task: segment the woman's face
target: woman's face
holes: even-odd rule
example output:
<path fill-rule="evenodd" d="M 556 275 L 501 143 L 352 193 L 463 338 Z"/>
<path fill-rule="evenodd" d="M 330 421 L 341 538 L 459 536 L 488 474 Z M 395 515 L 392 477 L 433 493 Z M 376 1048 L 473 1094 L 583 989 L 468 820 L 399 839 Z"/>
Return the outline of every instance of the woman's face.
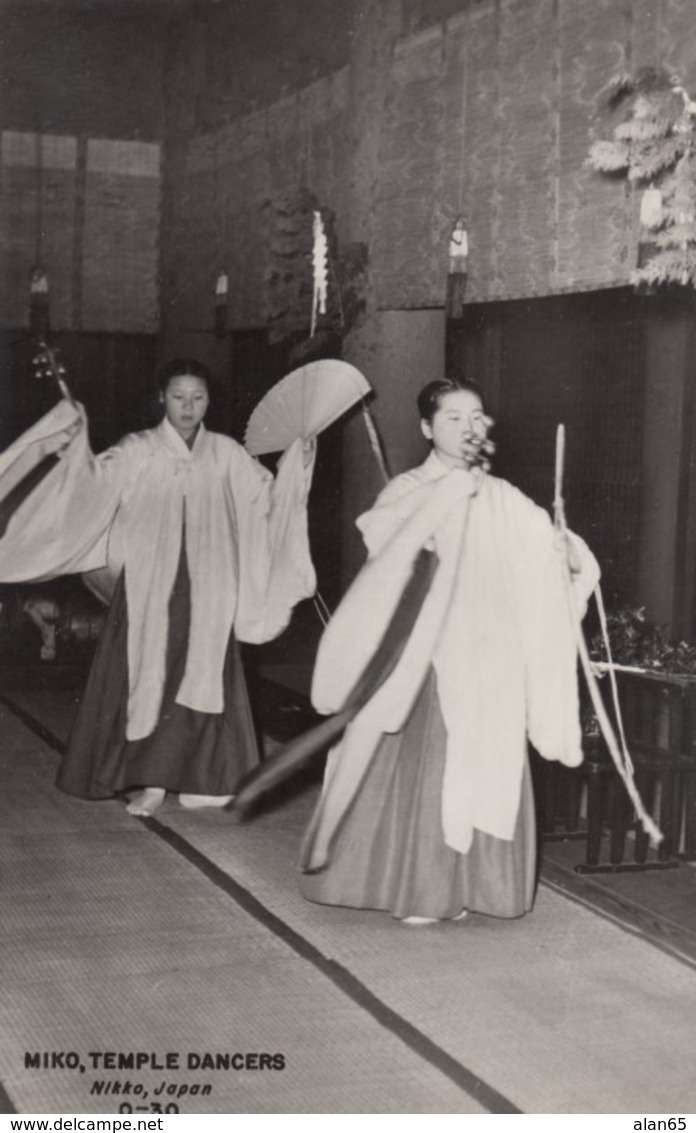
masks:
<path fill-rule="evenodd" d="M 480 398 L 470 390 L 454 390 L 443 395 L 431 422 L 422 419 L 421 428 L 426 438 L 431 441 L 438 457 L 451 468 L 468 468 L 476 462 L 480 455 L 480 446 L 487 436 L 490 420 L 485 416 Z"/>
<path fill-rule="evenodd" d="M 171 378 L 161 396 L 168 421 L 184 440 L 188 440 L 194 435 L 208 408 L 209 400 L 207 385 L 203 379 L 190 375 L 182 375 Z"/>

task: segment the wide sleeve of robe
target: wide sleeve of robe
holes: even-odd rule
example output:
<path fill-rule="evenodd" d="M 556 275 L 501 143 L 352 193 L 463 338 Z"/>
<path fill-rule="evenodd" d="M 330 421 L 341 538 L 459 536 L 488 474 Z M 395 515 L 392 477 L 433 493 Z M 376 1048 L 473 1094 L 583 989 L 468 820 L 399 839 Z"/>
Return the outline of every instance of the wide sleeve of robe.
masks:
<path fill-rule="evenodd" d="M 302 442 L 298 440 L 283 454 L 275 478 L 239 446 L 235 446 L 231 469 L 239 545 L 239 587 L 234 631 L 241 641 L 259 643 L 274 639 L 287 627 L 294 607 L 299 601 L 311 597 L 316 589 L 316 577 L 311 557 L 308 532 L 307 505 L 313 470 L 313 459 L 305 465 Z"/>
<path fill-rule="evenodd" d="M 85 413 L 81 406 L 62 400 L 0 455 L 0 501 L 7 499 L 49 454 L 60 458 L 35 488 L 13 510 L 0 543 L 0 580 L 7 583 L 45 580 L 64 574 L 90 571 L 104 566 L 107 558 L 108 533 L 118 506 L 123 481 L 128 472 L 129 460 L 124 445 L 96 458 L 89 447 Z"/>
<path fill-rule="evenodd" d="M 397 608 L 412 574 L 416 558 L 422 549 L 434 547 L 433 538 L 438 529 L 449 520 L 454 520 L 455 539 L 462 529 L 471 498 L 477 492 L 477 478 L 469 472 L 457 469 L 424 484 L 407 473 L 393 481 L 379 496 L 375 506 L 357 521 L 368 547 L 369 559 L 345 595 L 321 638 L 313 679 L 312 702 L 317 711 L 326 714 L 339 710 L 378 647 Z M 418 622 L 423 632 L 415 634 L 406 654 L 432 651 L 434 638 L 444 613 L 449 589 L 452 583 L 452 572 L 437 569 L 436 580 L 425 600 Z M 413 682 L 417 686 L 420 677 L 414 675 Z M 397 686 L 399 680 L 392 679 L 390 685 Z M 423 674 L 428 659 L 423 661 Z"/>
<path fill-rule="evenodd" d="M 403 524 L 429 499 L 433 489 L 433 481 L 424 483 L 411 471 L 395 477 L 379 494 L 372 508 L 357 518 L 356 524 L 362 535 L 370 559 L 374 558 L 386 545 Z"/>

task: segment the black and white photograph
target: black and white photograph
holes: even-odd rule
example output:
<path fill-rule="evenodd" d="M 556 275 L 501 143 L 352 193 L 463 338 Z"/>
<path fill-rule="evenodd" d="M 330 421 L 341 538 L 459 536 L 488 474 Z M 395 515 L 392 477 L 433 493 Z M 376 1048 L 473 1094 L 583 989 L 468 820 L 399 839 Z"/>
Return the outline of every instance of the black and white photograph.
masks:
<path fill-rule="evenodd" d="M 622 1130 L 690 1130 L 696 1104 L 696 0 L 0 0 L 0 1114 L 50 1116 L 46 1129 L 97 1128 L 67 1122 L 111 1114 L 114 1129 L 165 1129 L 171 1115 L 623 1115 Z"/>

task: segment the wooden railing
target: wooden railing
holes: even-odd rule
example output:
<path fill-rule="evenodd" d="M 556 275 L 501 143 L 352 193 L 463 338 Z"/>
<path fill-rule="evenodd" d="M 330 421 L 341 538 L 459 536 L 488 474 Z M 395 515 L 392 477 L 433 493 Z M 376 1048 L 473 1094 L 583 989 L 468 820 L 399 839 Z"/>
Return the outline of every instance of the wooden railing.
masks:
<path fill-rule="evenodd" d="M 577 872 L 601 872 L 673 868 L 682 859 L 696 862 L 696 677 L 667 677 L 654 674 L 617 673 L 620 702 L 629 750 L 635 769 L 635 781 L 644 803 L 665 836 L 657 849 L 651 848 L 647 837 L 636 821 L 634 811 L 600 734 L 587 734 L 584 743 L 585 759 L 582 766 L 573 770 L 535 757 L 533 767 L 541 831 L 544 840 L 575 840 L 585 845 L 581 860 L 574 865 Z M 607 678 L 602 683 L 606 704 L 611 700 Z"/>

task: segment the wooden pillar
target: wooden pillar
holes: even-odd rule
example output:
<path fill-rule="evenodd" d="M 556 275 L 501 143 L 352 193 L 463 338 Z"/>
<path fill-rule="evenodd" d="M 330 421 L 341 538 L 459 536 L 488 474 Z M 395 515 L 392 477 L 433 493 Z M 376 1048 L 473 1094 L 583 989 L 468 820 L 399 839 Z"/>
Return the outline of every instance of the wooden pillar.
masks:
<path fill-rule="evenodd" d="M 681 440 L 676 525 L 676 564 L 674 592 L 673 634 L 696 643 L 696 298 L 690 288 L 681 303 L 681 325 L 677 342 L 681 350 L 682 376 L 681 417 Z"/>
<path fill-rule="evenodd" d="M 389 83 L 394 42 L 402 32 L 402 0 L 363 0 L 355 4 L 356 18 L 349 74 L 349 114 L 351 125 L 350 167 L 352 172 L 348 230 L 348 239 L 366 248 L 365 319 L 347 338 L 344 356 L 364 373 L 376 392 L 374 412 L 394 475 L 425 454 L 420 442 L 414 400 L 420 385 L 444 373 L 444 311 L 378 311 L 370 268 L 370 256 L 378 186 L 382 122 Z M 362 419 L 354 418 L 346 429 L 344 439 L 342 570 L 344 586 L 364 561 L 365 550 L 353 523 L 357 515 L 371 505 L 384 482 L 370 449 Z"/>
<path fill-rule="evenodd" d="M 672 635 L 696 639 L 696 419 L 694 399 L 694 383 L 696 379 L 696 337 L 694 331 L 696 303 L 692 294 L 685 292 L 651 297 L 645 300 L 645 395 L 641 527 L 639 551 L 638 597 L 651 620 L 666 626 Z"/>
<path fill-rule="evenodd" d="M 445 313 L 443 309 L 422 310 L 387 310 L 375 313 L 375 342 L 369 368 L 364 371 L 378 395 L 371 410 L 382 439 L 390 473 L 395 475 L 419 463 L 427 456 L 428 448 L 419 428 L 416 400 L 419 391 L 427 382 L 444 376 Z M 365 549 L 354 522 L 357 516 L 372 505 L 384 482 L 372 451 L 361 416 L 356 416 L 348 425 L 344 435 L 343 491 L 344 495 L 344 527 L 342 573 L 344 584 L 350 581 L 365 559 Z"/>

